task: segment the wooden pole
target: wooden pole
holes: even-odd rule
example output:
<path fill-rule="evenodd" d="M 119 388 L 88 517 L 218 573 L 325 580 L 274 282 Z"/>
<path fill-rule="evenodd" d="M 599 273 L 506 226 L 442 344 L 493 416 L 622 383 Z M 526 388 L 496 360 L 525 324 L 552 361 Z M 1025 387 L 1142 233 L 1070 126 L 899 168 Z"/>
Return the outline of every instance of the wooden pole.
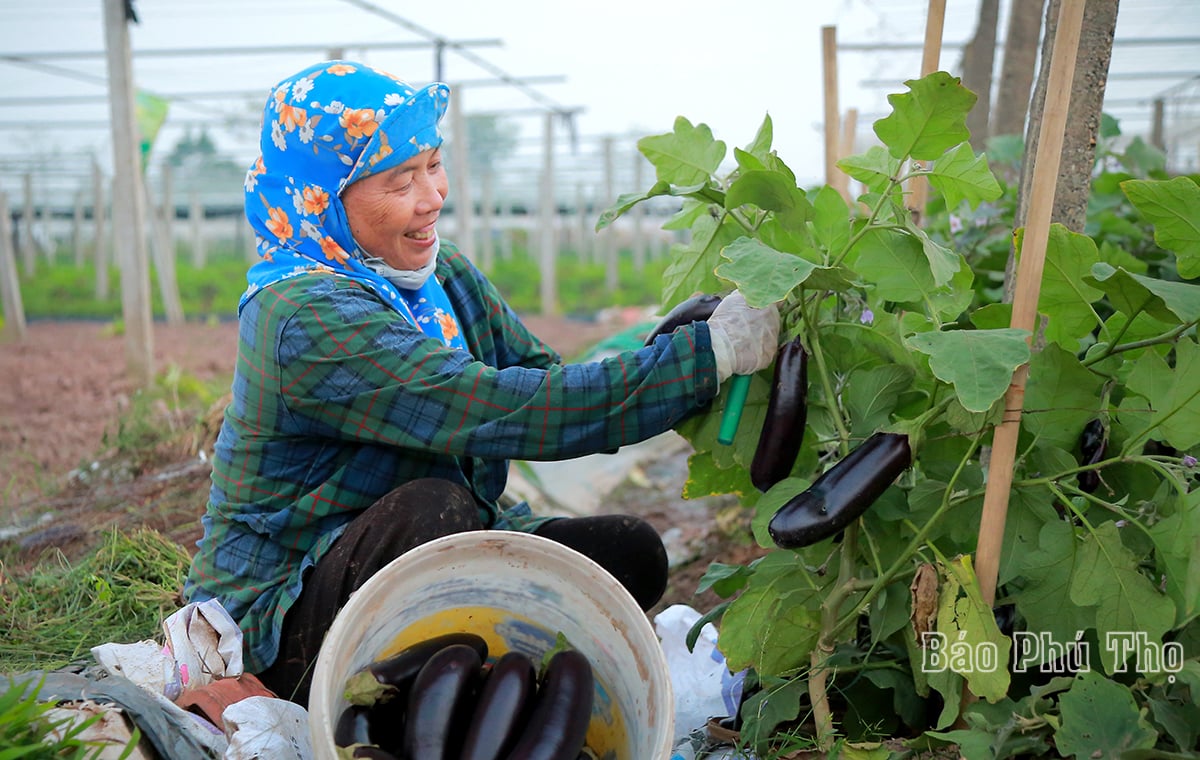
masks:
<path fill-rule="evenodd" d="M 145 238 L 145 212 L 141 187 L 141 166 L 135 112 L 130 43 L 123 0 L 104 0 L 104 18 L 114 163 L 113 221 L 114 252 L 120 264 L 121 293 L 128 374 L 137 385 L 147 386 L 153 383 L 154 374 L 152 322 L 148 259 Z"/>
<path fill-rule="evenodd" d="M 107 300 L 109 293 L 109 250 L 106 224 L 107 208 L 104 177 L 98 163 L 93 159 L 92 170 L 94 235 L 93 233 L 93 258 L 95 269 L 95 293 L 97 300 Z"/>
<path fill-rule="evenodd" d="M 11 216 L 6 195 L 0 192 L 0 298 L 3 302 L 4 325 L 3 334 L 6 341 L 23 341 L 27 333 L 23 304 L 20 291 L 20 286 L 12 240 Z"/>
<path fill-rule="evenodd" d="M 585 196 L 583 183 L 577 181 L 575 189 L 578 234 L 579 238 L 577 253 L 580 262 L 591 262 L 592 250 L 591 244 L 594 240 L 593 225 L 591 224 L 587 201 Z"/>
<path fill-rule="evenodd" d="M 858 111 L 854 108 L 850 108 L 842 119 L 838 155 L 842 157 L 853 155 L 856 141 Z M 839 170 L 836 174 L 837 184 L 836 188 L 849 204 L 854 196 L 850 191 L 850 176 Z"/>
<path fill-rule="evenodd" d="M 929 0 L 920 76 L 926 76 L 938 70 L 946 10 L 946 0 Z M 924 213 L 928 195 L 928 183 L 925 177 L 915 177 L 909 181 L 909 193 L 907 205 L 917 224 L 924 226 Z"/>
<path fill-rule="evenodd" d="M 647 258 L 647 243 L 645 229 L 645 223 L 647 210 L 645 204 L 637 204 L 632 211 L 633 230 L 632 235 L 632 254 L 634 271 L 639 273 L 643 271 Z M 643 187 L 643 175 L 646 162 L 641 152 L 635 149 L 632 153 L 633 157 L 633 187 L 639 189 Z"/>
<path fill-rule="evenodd" d="M 822 33 L 824 107 L 824 140 L 825 184 L 840 191 L 847 203 L 851 202 L 845 185 L 841 183 L 838 176 L 841 172 L 836 167 L 838 157 L 840 116 L 838 92 L 837 55 L 836 26 L 823 26 Z"/>
<path fill-rule="evenodd" d="M 155 222 L 151 225 L 152 249 L 159 289 L 167 324 L 175 327 L 184 323 L 184 316 L 176 273 L 176 255 L 172 225 L 174 214 L 173 190 L 170 166 L 163 164 L 161 181 L 161 193 L 156 212 L 154 203 L 146 203 Z M 149 190 L 143 182 L 143 190 L 149 195 Z"/>
<path fill-rule="evenodd" d="M 206 265 L 207 252 L 204 234 L 205 220 L 205 210 L 198 191 L 192 190 L 189 195 L 189 210 L 188 215 L 191 243 L 191 255 L 193 266 L 197 269 L 203 269 Z"/>
<path fill-rule="evenodd" d="M 540 285 L 541 313 L 545 316 L 556 316 L 559 311 L 558 293 L 556 273 L 556 254 L 554 216 L 556 211 L 554 173 L 554 112 L 547 112 L 544 117 L 543 166 L 540 187 L 541 192 L 539 221 L 540 231 Z"/>
<path fill-rule="evenodd" d="M 1031 199 L 1017 274 L 1011 322 L 1012 327 L 1034 332 L 1053 204 L 1067 121 L 1072 82 L 1086 0 L 1062 0 L 1051 58 L 1048 87 L 1032 181 Z M 994 602 L 997 578 L 1026 382 L 1029 368 L 1027 364 L 1017 369 L 1005 397 L 1005 412 L 1002 421 L 995 429 L 977 548 L 976 569 L 984 601 L 990 605 Z"/>
<path fill-rule="evenodd" d="M 463 88 L 461 84 L 453 86 L 454 95 L 450 108 L 450 123 L 452 138 L 454 172 L 451 179 L 454 185 L 454 202 L 456 226 L 456 243 L 467 258 L 473 261 L 475 251 L 473 209 L 469 178 L 470 173 L 468 135 L 464 110 Z"/>
<path fill-rule="evenodd" d="M 495 227 L 494 212 L 494 172 L 492 168 L 488 167 L 484 170 L 482 179 L 480 253 L 480 267 L 485 272 L 489 272 L 493 269 L 495 257 L 494 234 Z"/>
<path fill-rule="evenodd" d="M 618 287 L 618 237 L 615 225 L 610 225 L 601 232 L 605 272 L 605 286 L 608 293 L 615 293 Z M 615 199 L 614 139 L 609 135 L 603 139 L 604 191 L 605 204 L 610 203 Z"/>
<path fill-rule="evenodd" d="M 82 188 L 76 191 L 72 220 L 72 228 L 71 241 L 74 265 L 78 268 L 82 267 L 86 258 L 85 247 L 83 240 L 84 212 L 84 192 Z"/>
<path fill-rule="evenodd" d="M 20 250 L 23 270 L 26 276 L 32 275 L 36 269 L 36 250 L 34 238 L 34 216 L 33 183 L 31 174 L 27 173 L 23 175 L 22 190 L 22 204 L 21 223 L 19 229 Z"/>

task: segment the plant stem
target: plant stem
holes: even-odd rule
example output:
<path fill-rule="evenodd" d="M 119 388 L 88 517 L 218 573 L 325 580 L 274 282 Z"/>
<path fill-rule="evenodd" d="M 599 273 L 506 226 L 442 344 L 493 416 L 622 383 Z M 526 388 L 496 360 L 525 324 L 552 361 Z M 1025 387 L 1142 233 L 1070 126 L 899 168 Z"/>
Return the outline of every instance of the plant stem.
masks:
<path fill-rule="evenodd" d="M 862 237 L 872 228 L 873 223 L 881 212 L 884 206 L 891 198 L 892 191 L 903 179 L 891 178 L 887 189 L 881 194 L 879 199 L 871 210 L 864 225 L 850 237 L 842 251 L 838 254 L 830 264 L 831 268 L 840 264 Z"/>
<path fill-rule="evenodd" d="M 808 346 L 816 361 L 822 389 L 830 409 L 834 424 L 839 434 L 841 452 L 844 457 L 848 452 L 850 432 L 846 425 L 832 382 L 819 337 L 819 331 L 814 325 L 812 319 L 805 319 L 806 323 L 810 328 L 808 332 Z"/>
<path fill-rule="evenodd" d="M 1184 333 L 1196 326 L 1199 320 L 1194 320 L 1188 323 L 1182 324 L 1165 333 L 1155 337 L 1118 345 L 1111 345 L 1103 352 L 1082 362 L 1083 366 L 1091 366 L 1113 355 L 1124 352 L 1173 342 Z M 1123 329 L 1121 335 L 1125 334 Z"/>
<path fill-rule="evenodd" d="M 808 682 L 809 695 L 812 706 L 818 745 L 824 752 L 831 749 L 834 732 L 832 714 L 829 706 L 827 683 L 830 673 L 827 661 L 833 652 L 837 630 L 836 622 L 841 608 L 846 599 L 860 587 L 855 578 L 856 567 L 854 558 L 857 551 L 858 525 L 857 520 L 845 529 L 841 547 L 838 576 L 833 588 L 821 605 L 821 631 L 816 644 L 810 655 L 811 666 Z"/>

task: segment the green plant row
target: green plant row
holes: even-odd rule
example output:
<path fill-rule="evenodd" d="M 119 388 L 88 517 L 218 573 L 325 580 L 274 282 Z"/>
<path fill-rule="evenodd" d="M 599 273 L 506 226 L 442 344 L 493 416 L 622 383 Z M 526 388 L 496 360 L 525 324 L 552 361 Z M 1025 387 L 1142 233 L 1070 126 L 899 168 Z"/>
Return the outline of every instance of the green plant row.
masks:
<path fill-rule="evenodd" d="M 1137 140 L 1120 155 L 1103 143 L 1085 235 L 1052 226 L 1038 308 L 1043 323 L 1036 336 L 1009 327 L 1012 306 L 1003 302 L 1004 270 L 1013 236 L 1014 172 L 1020 150 L 1012 139 L 997 142 L 996 166 L 970 148 L 965 120 L 976 96 L 940 71 L 889 97 L 893 112 L 873 125 L 881 144 L 838 163 L 864 190 L 852 203 L 828 186 L 804 189 L 772 147 L 769 116 L 749 144 L 732 152 L 704 126 L 678 117 L 671 132 L 642 138 L 638 148 L 656 168 L 656 181 L 647 191 L 621 196 L 599 221 L 601 227 L 648 198 L 671 195 L 683 205 L 666 229 L 691 231 L 689 244 L 676 246 L 662 278 L 664 307 L 693 295 L 739 289 L 752 306 L 781 308 L 784 339 L 800 338 L 809 354 L 806 436 L 790 476 L 760 494 L 748 477 L 771 390 L 770 372 L 754 376 L 733 445 L 716 440 L 727 387 L 708 414 L 691 419 L 681 431 L 693 446 L 685 497 L 732 492 L 753 512 L 754 537 L 771 552 L 747 566 L 713 564 L 700 586 L 726 599 L 700 622 L 720 622 L 719 645 L 733 671 L 748 669 L 751 695 L 741 707 L 742 741 L 765 758 L 779 757 L 800 738 L 817 747 L 901 737 L 914 749 L 954 744 L 969 759 L 1026 756 L 1116 757 L 1136 749 L 1194 758 L 1200 726 L 1200 493 L 1196 457 L 1200 450 L 1200 283 L 1200 189 L 1194 177 L 1164 177 L 1160 157 Z M 773 515 L 870 436 L 881 431 L 907 435 L 914 463 L 861 517 L 837 535 L 799 549 L 778 549 L 767 529 Z M 991 441 L 1014 370 L 1028 363 L 1029 370 L 994 609 L 985 603 L 973 568 Z M 908 182 L 924 176 L 934 190 L 927 226 L 918 226 L 904 203 Z M 1080 451 L 1084 429 L 1103 444 L 1101 454 Z M 1115 137 L 1115 123 L 1106 120 L 1104 139 Z"/>
<path fill-rule="evenodd" d="M 635 268 L 631 252 L 627 250 L 618 254 L 618 288 L 610 293 L 605 286 L 605 269 L 602 263 L 585 261 L 567 251 L 557 262 L 556 274 L 560 310 L 565 314 L 590 315 L 611 306 L 656 304 L 661 292 L 661 276 L 667 262 L 663 258 L 649 260 L 640 268 Z M 109 297 L 97 299 L 95 265 L 57 263 L 41 263 L 35 275 L 23 277 L 20 286 L 27 319 L 69 319 L 114 320 L 121 317 L 120 272 L 114 265 L 109 271 Z M 237 303 L 246 286 L 245 273 L 248 265 L 244 256 L 230 252 L 211 254 L 205 266 L 197 268 L 186 257 L 176 261 L 176 274 L 183 313 L 191 321 L 236 319 Z M 489 276 L 518 313 L 540 313 L 540 267 L 535 257 L 520 247 L 508 258 L 497 258 Z M 155 271 L 151 271 L 151 313 L 160 320 L 165 315 Z"/>

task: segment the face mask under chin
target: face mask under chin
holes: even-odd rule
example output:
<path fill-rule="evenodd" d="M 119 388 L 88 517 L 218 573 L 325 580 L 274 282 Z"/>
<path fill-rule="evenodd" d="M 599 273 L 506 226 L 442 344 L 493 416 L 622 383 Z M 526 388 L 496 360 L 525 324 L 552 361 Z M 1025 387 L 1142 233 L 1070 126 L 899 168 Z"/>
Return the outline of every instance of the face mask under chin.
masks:
<path fill-rule="evenodd" d="M 427 264 L 416 270 L 401 270 L 393 268 L 381 259 L 372 255 L 360 247 L 362 261 L 367 267 L 399 288 L 409 290 L 416 290 L 423 286 L 436 269 L 438 258 L 437 254 L 440 246 L 440 241 L 435 241 L 432 254 Z"/>

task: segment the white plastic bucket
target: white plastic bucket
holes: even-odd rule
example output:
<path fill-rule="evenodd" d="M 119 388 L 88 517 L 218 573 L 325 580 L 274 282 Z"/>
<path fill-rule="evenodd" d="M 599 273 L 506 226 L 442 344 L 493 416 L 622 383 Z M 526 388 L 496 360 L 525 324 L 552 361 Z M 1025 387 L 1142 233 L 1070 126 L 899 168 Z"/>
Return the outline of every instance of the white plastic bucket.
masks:
<path fill-rule="evenodd" d="M 310 732 L 315 760 L 337 760 L 332 727 L 348 704 L 343 693 L 347 678 L 371 662 L 434 635 L 456 631 L 478 633 L 489 642 L 489 659 L 514 649 L 538 661 L 553 646 L 559 631 L 590 661 L 597 685 L 587 744 L 605 760 L 664 760 L 670 757 L 675 706 L 663 651 L 651 624 L 628 591 L 602 567 L 580 553 L 551 540 L 526 533 L 503 531 L 475 531 L 448 536 L 423 545 L 394 560 L 355 592 L 337 616 L 319 653 L 309 700 Z"/>

